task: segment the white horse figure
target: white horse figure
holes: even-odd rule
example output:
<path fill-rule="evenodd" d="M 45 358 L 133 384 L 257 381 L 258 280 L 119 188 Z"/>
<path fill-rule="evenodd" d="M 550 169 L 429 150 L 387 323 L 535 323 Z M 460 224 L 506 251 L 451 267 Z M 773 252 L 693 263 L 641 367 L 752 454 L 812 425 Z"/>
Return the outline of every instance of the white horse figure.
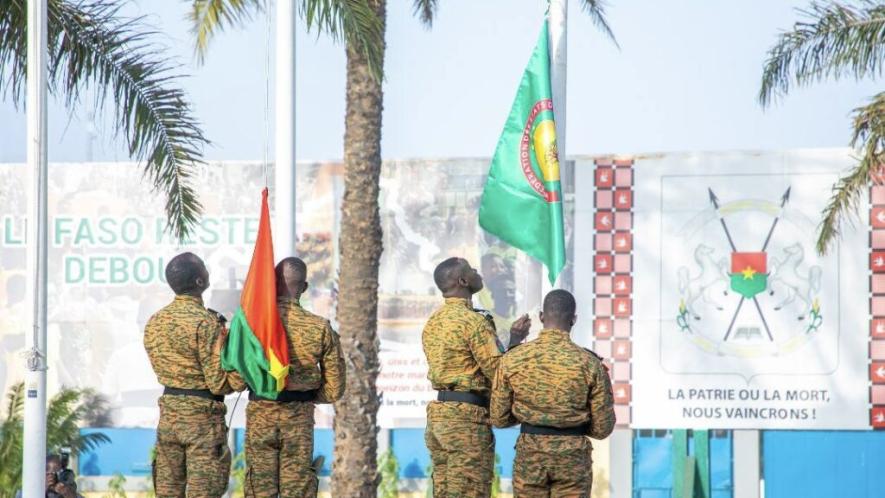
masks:
<path fill-rule="evenodd" d="M 767 282 L 769 293 L 772 297 L 776 292 L 786 294 L 774 308 L 779 311 L 788 305 L 794 303 L 798 298 L 801 302 L 801 313 L 797 316 L 798 320 L 802 320 L 807 316 L 813 305 L 815 299 L 821 288 L 822 268 L 816 265 L 810 267 L 807 272 L 799 270 L 804 258 L 804 250 L 800 244 L 796 243 L 785 248 L 783 259 L 772 259 L 772 272 Z"/>
<path fill-rule="evenodd" d="M 701 243 L 694 251 L 694 259 L 700 268 L 700 273 L 694 277 L 690 277 L 690 270 L 686 267 L 681 267 L 677 269 L 678 288 L 687 310 L 696 320 L 700 320 L 700 315 L 695 311 L 694 307 L 699 298 L 703 304 L 715 307 L 718 311 L 724 309 L 721 303 L 714 298 L 718 294 L 727 295 L 728 283 L 727 264 L 725 257 L 715 262 L 713 258 L 714 249 Z"/>

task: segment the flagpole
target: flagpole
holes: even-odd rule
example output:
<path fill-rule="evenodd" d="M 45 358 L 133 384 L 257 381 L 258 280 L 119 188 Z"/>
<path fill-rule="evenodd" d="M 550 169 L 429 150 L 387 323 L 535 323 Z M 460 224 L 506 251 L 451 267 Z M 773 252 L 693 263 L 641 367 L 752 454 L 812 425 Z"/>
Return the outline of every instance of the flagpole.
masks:
<path fill-rule="evenodd" d="M 295 29 L 297 13 L 294 0 L 280 0 L 275 3 L 276 7 L 275 80 L 275 134 L 274 195 L 274 213 L 275 223 L 273 223 L 274 256 L 278 260 L 295 254 L 296 232 L 295 208 L 296 204 L 295 124 Z"/>
<path fill-rule="evenodd" d="M 31 197 L 29 204 L 27 224 L 27 261 L 28 273 L 33 279 L 28 288 L 32 322 L 31 333 L 27 335 L 27 367 L 25 380 L 22 494 L 24 498 L 41 498 L 45 495 L 46 425 L 46 397 L 47 259 L 47 179 L 48 173 L 46 140 L 47 130 L 46 96 L 47 82 L 47 0 L 27 0 L 27 81 L 26 108 L 27 130 L 27 159 Z"/>
<path fill-rule="evenodd" d="M 548 24 L 548 40 L 550 56 L 550 77 L 556 129 L 556 139 L 559 159 L 561 168 L 565 161 L 566 155 L 567 71 L 567 22 L 568 0 L 551 0 L 549 5 Z M 547 275 L 542 275 L 542 299 L 554 286 L 550 284 Z M 558 284 L 562 277 L 557 277 Z"/>

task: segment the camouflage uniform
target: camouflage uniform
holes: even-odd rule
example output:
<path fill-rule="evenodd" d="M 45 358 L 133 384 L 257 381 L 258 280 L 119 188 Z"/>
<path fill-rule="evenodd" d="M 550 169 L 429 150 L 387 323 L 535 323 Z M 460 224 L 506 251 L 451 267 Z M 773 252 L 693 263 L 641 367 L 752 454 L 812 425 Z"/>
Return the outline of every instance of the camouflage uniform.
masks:
<path fill-rule="evenodd" d="M 611 433 L 615 423 L 612 390 L 607 370 L 595 354 L 572 343 L 567 332 L 553 329 L 544 329 L 537 339 L 513 349 L 504 356 L 496 376 L 490 407 L 492 424 L 501 428 L 521 423 L 558 428 L 586 426 L 585 436 L 521 434 L 518 439 L 513 470 L 513 484 L 515 497 L 590 497 L 592 480 L 591 459 L 592 445 L 587 436 L 601 440 Z"/>
<path fill-rule="evenodd" d="M 433 401 L 428 405 L 425 439 L 433 464 L 433 497 L 489 497 L 491 490 L 494 461 L 494 437 L 491 430 L 488 409 L 470 403 Z M 468 299 L 447 298 L 444 305 L 431 316 L 423 330 L 422 341 L 429 368 L 428 377 L 434 389 L 475 393 L 487 397 L 502 354 L 492 323 L 473 310 Z"/>
<path fill-rule="evenodd" d="M 246 497 L 303 497 L 316 496 L 318 481 L 316 471 L 312 466 L 314 415 L 314 401 L 296 401 L 286 402 L 253 400 L 247 407 L 246 457 L 248 469 L 245 490 Z M 315 403 L 330 403 L 340 399 L 345 386 L 345 368 L 338 336 L 327 320 L 303 309 L 296 299 L 278 299 L 278 310 L 288 337 L 290 364 L 287 391 L 316 391 Z"/>
<path fill-rule="evenodd" d="M 153 466 L 155 492 L 158 498 L 221 497 L 227 489 L 231 458 L 227 441 L 226 408 L 223 402 L 192 396 L 163 394 L 159 400 L 160 414 Z M 225 371 L 221 368 L 219 351 L 212 351 L 218 335 L 223 329 L 217 315 L 205 308 L 200 298 L 188 296 L 176 296 L 173 302 L 154 314 L 145 326 L 144 345 L 159 383 L 169 388 L 207 390 L 218 396 L 232 391 Z"/>

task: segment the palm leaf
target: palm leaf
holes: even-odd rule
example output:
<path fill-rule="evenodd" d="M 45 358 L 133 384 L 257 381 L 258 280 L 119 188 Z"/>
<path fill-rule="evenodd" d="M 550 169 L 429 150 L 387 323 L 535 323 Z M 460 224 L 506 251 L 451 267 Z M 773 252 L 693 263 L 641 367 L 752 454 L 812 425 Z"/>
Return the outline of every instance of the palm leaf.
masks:
<path fill-rule="evenodd" d="M 343 40 L 347 45 L 363 55 L 368 62 L 369 68 L 373 76 L 380 80 L 383 76 L 384 34 L 384 26 L 382 20 L 371 6 L 367 0 L 302 0 L 301 11 L 306 21 L 309 30 L 314 29 L 326 33 L 336 40 Z"/>
<path fill-rule="evenodd" d="M 130 156 L 143 163 L 145 174 L 155 189 L 165 193 L 168 226 L 179 240 L 184 240 L 200 215 L 201 206 L 191 185 L 191 179 L 196 165 L 202 162 L 202 149 L 208 142 L 202 133 L 182 90 L 176 87 L 179 78 L 161 55 L 162 48 L 147 41 L 153 33 L 146 30 L 143 18 L 124 19 L 118 13 L 125 0 L 48 0 L 48 48 L 50 92 L 63 98 L 70 108 L 78 102 L 83 91 L 94 90 L 96 94 L 96 111 L 100 112 L 108 107 L 113 111 L 116 134 L 125 138 Z M 2 0 L 0 4 L 0 96 L 10 97 L 17 106 L 23 105 L 26 74 L 26 29 L 25 0 Z"/>
<path fill-rule="evenodd" d="M 874 77 L 881 75 L 885 43 L 885 5 L 864 0 L 857 7 L 836 3 L 825 3 L 813 2 L 809 8 L 798 11 L 805 19 L 794 24 L 793 29 L 780 35 L 777 43 L 769 51 L 763 72 L 761 88 L 758 97 L 760 104 L 768 106 L 774 99 L 787 93 L 793 85 L 800 87 L 830 78 L 837 79 L 847 76 L 858 78 Z"/>
<path fill-rule="evenodd" d="M 208 49 L 209 43 L 216 33 L 221 31 L 228 27 L 238 27 L 253 19 L 255 15 L 263 12 L 266 7 L 266 0 L 193 0 L 191 10 L 188 17 L 191 23 L 191 31 L 195 38 L 195 52 L 199 63 L 203 63 Z"/>
<path fill-rule="evenodd" d="M 847 213 L 857 212 L 862 195 L 870 182 L 882 184 L 883 151 L 885 151 L 885 92 L 876 95 L 868 105 L 854 110 L 854 133 L 851 143 L 859 152 L 859 163 L 834 185 L 832 195 L 823 213 L 823 218 L 819 228 L 817 247 L 818 253 L 825 254 L 833 241 L 839 236 Z"/>
<path fill-rule="evenodd" d="M 590 16 L 592 21 L 603 34 L 612 41 L 612 42 L 616 47 L 620 48 L 613 32 L 607 22 L 605 13 L 606 3 L 604 0 L 583 0 L 581 3 L 583 10 Z"/>
<path fill-rule="evenodd" d="M 414 0 L 413 5 L 413 12 L 425 26 L 427 29 L 431 28 L 438 8 L 438 0 Z"/>

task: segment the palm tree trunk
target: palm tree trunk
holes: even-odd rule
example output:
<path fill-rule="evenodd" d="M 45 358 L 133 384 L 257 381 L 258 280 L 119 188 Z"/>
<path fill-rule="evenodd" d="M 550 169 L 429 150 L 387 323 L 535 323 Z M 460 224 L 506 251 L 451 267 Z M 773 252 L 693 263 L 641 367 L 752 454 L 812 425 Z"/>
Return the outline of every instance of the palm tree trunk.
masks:
<path fill-rule="evenodd" d="M 335 404 L 335 446 L 332 479 L 332 497 L 375 498 L 378 483 L 377 460 L 377 414 L 380 402 L 376 389 L 376 381 L 379 371 L 377 324 L 379 262 L 382 251 L 382 235 L 378 203 L 381 166 L 380 146 L 383 103 L 382 82 L 373 78 L 367 59 L 357 50 L 347 46 L 346 122 L 344 146 L 345 183 L 339 244 L 340 254 L 339 290 L 337 312 L 341 343 L 347 366 L 346 390 L 342 399 Z M 387 0 L 369 0 L 384 24 Z"/>

